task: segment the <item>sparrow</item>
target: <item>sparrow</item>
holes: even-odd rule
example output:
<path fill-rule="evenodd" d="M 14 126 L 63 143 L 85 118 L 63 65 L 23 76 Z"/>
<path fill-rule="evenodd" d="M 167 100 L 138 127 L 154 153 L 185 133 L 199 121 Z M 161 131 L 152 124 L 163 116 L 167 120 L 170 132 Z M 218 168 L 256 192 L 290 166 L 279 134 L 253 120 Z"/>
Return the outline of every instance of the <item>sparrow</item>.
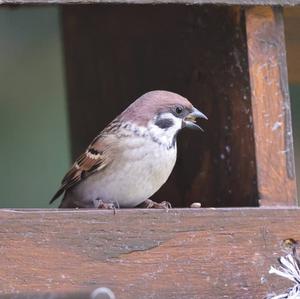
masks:
<path fill-rule="evenodd" d="M 179 131 L 183 128 L 203 130 L 196 122 L 196 118 L 208 118 L 198 110 L 185 98 L 175 93 L 161 90 L 148 92 L 140 97 L 110 123 L 91 143 L 86 150 L 75 162 L 63 179 L 59 189 L 49 203 L 64 195 L 59 208 L 131 208 L 135 207 L 154 208 L 165 208 L 171 205 L 167 202 L 157 203 L 149 199 L 166 181 L 170 175 L 175 165 L 177 154 L 176 138 Z"/>

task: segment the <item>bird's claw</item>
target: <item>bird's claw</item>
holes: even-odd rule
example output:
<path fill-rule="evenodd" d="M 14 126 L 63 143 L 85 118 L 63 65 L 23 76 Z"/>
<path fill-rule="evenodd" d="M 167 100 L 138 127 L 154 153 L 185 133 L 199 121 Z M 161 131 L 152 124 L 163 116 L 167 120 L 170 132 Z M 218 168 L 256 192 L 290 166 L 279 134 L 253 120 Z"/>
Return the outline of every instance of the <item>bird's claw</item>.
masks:
<path fill-rule="evenodd" d="M 100 209 L 106 209 L 113 210 L 114 214 L 116 214 L 116 206 L 115 204 L 111 202 L 108 203 L 106 202 L 101 201 L 103 200 L 99 200 L 99 204 L 97 208 Z"/>
<path fill-rule="evenodd" d="M 152 199 L 148 199 L 136 207 L 140 208 L 144 208 L 149 209 L 149 208 L 158 209 L 165 209 L 167 210 L 172 208 L 171 204 L 169 202 L 165 201 L 161 202 L 162 203 L 157 203 L 157 202 L 150 200 Z"/>

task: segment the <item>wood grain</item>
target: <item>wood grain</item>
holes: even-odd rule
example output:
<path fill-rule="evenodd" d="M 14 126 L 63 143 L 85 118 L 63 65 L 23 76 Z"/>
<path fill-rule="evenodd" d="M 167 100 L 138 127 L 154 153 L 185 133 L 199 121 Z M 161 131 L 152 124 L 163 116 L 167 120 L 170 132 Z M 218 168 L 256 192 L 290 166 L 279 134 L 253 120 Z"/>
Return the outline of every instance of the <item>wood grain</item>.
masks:
<path fill-rule="evenodd" d="M 115 293 L 117 298 L 176 298 L 180 299 L 207 298 L 262 298 L 269 292 L 281 291 L 291 284 L 279 278 L 268 274 L 269 267 L 276 264 L 276 257 L 283 254 L 281 243 L 286 238 L 300 239 L 300 209 L 244 208 L 246 209 L 227 209 L 171 210 L 167 211 L 149 210 L 120 210 L 114 215 L 112 211 L 79 210 L 62 211 L 50 210 L 0 210 L 0 217 L 0 290 L 0 294 L 10 294 L 11 298 L 13 293 L 58 292 L 86 292 L 101 286 L 109 287 Z"/>
<path fill-rule="evenodd" d="M 121 4 L 119 3 L 130 4 L 171 4 L 169 3 L 184 4 L 196 5 L 203 4 L 215 4 L 238 5 L 269 5 L 292 6 L 300 4 L 300 0 L 0 0 L 0 5 L 11 4 L 87 4 L 108 3 Z"/>
<path fill-rule="evenodd" d="M 10 294 L 6 295 L 1 295 L 0 293 L 0 299 L 92 299 L 91 296 L 91 292 L 67 292 L 63 293 L 57 292 L 37 292 L 31 293 Z M 102 297 L 96 298 L 94 299 L 109 299 L 107 296 L 103 295 Z"/>
<path fill-rule="evenodd" d="M 283 16 L 281 8 L 263 7 L 253 7 L 246 10 L 246 22 L 248 42 L 248 54 L 251 85 L 253 116 L 253 121 L 255 137 L 258 188 L 261 205 L 296 205 L 296 184 L 291 120 L 290 101 L 289 97 L 284 36 Z"/>
<path fill-rule="evenodd" d="M 178 138 L 178 158 L 176 166 L 168 182 L 152 199 L 160 202 L 167 199 L 176 207 L 185 207 L 194 202 L 201 202 L 203 206 L 258 206 L 256 183 L 255 153 L 251 111 L 251 102 L 244 16 L 240 7 L 184 6 L 179 5 L 157 6 L 96 5 L 94 6 L 64 6 L 63 11 L 64 43 L 73 156 L 77 156 L 104 126 L 140 95 L 150 90 L 159 89 L 170 90 L 183 95 L 208 116 L 209 122 L 200 122 L 205 130 L 204 134 L 185 130 Z"/>

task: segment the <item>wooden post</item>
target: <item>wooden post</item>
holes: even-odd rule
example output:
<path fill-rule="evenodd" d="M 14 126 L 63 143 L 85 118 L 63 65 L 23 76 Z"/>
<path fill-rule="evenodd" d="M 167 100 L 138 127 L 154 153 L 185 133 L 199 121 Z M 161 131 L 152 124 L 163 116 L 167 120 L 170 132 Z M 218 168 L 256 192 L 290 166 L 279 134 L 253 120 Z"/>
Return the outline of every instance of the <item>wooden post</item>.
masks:
<path fill-rule="evenodd" d="M 246 21 L 249 67 L 251 87 L 254 132 L 255 136 L 256 165 L 257 169 L 257 179 L 260 202 L 261 206 L 280 205 L 296 205 L 296 183 L 294 162 L 293 143 L 291 120 L 290 101 L 289 97 L 284 36 L 284 29 L 282 8 L 276 7 L 252 7 L 246 9 Z"/>

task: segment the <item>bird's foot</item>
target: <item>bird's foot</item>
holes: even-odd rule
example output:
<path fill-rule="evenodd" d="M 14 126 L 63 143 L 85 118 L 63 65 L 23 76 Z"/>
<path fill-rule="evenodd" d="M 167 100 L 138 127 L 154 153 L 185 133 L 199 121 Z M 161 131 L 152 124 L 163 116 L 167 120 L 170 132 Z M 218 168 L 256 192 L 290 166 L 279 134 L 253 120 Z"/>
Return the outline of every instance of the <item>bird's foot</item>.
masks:
<path fill-rule="evenodd" d="M 169 202 L 165 201 L 161 202 L 162 203 L 157 203 L 157 202 L 150 200 L 152 199 L 147 199 L 139 205 L 136 207 L 140 208 L 144 208 L 149 209 L 149 208 L 158 209 L 165 209 L 167 210 L 172 208 L 171 204 Z"/>
<path fill-rule="evenodd" d="M 113 210 L 114 212 L 115 215 L 116 213 L 116 208 L 119 208 L 117 207 L 116 207 L 115 203 L 111 202 L 104 202 L 101 200 L 99 200 L 99 204 L 97 208 L 100 209 L 106 209 Z"/>

